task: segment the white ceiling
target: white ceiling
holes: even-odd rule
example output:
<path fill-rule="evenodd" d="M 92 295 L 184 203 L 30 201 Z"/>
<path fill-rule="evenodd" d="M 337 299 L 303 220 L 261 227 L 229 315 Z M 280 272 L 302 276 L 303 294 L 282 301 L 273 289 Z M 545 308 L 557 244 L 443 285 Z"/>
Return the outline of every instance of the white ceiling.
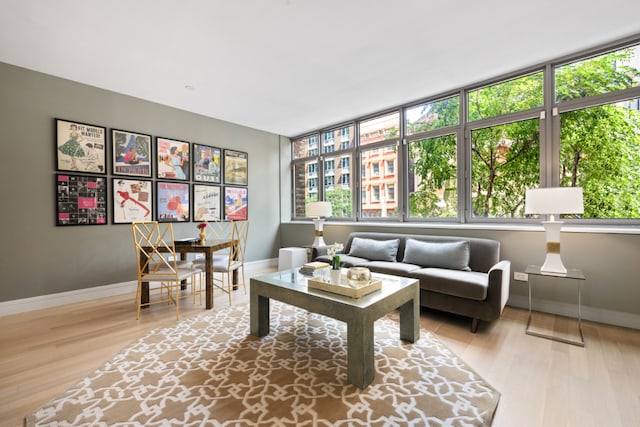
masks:
<path fill-rule="evenodd" d="M 291 136 L 423 98 L 618 39 L 640 33 L 640 0 L 548 0 L 526 1 L 502 0 L 54 0 L 0 0 L 0 61 L 208 116 L 287 136 Z"/>

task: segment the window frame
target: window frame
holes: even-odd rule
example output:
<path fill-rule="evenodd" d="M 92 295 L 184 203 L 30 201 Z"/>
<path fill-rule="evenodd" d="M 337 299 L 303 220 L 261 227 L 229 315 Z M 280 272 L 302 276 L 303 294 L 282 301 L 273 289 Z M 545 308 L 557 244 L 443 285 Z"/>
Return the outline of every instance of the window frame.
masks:
<path fill-rule="evenodd" d="M 465 224 L 495 223 L 500 224 L 529 224 L 539 222 L 540 218 L 497 218 L 471 217 L 472 200 L 471 185 L 471 134 L 474 130 L 532 119 L 539 119 L 539 174 L 541 187 L 551 187 L 559 185 L 560 173 L 560 115 L 565 112 L 609 104 L 630 99 L 640 98 L 640 85 L 620 90 L 558 102 L 555 98 L 555 70 L 562 66 L 640 44 L 640 34 L 618 41 L 583 50 L 569 55 L 508 73 L 489 79 L 358 118 L 352 121 L 310 132 L 306 136 L 315 135 L 319 140 L 326 130 L 334 131 L 334 146 L 342 148 L 343 128 L 353 126 L 353 142 L 350 148 L 330 153 L 333 157 L 343 152 L 350 152 L 353 160 L 351 167 L 351 186 L 354 221 L 378 222 L 383 218 L 362 217 L 361 205 L 364 197 L 370 197 L 362 186 L 362 179 L 372 172 L 361 162 L 363 151 L 381 149 L 393 142 L 397 151 L 395 169 L 395 197 L 398 207 L 398 215 L 383 219 L 395 222 L 451 222 Z M 441 136 L 455 133 L 457 144 L 457 208 L 458 214 L 456 218 L 412 218 L 408 216 L 408 149 L 412 141 Z M 543 76 L 542 95 L 543 102 L 541 106 L 498 116 L 470 121 L 468 115 L 469 93 L 480 89 L 541 72 Z M 441 101 L 458 95 L 459 113 L 459 124 L 407 135 L 405 131 L 407 124 L 406 110 L 423 104 Z M 397 137 L 360 145 L 360 124 L 399 111 L 399 131 Z M 599 219 L 567 219 L 566 222 L 583 225 L 640 225 L 640 218 L 623 219 L 603 218 Z M 294 165 L 303 160 L 295 158 L 292 162 L 292 172 Z M 295 199 L 292 219 L 302 219 L 295 216 Z M 318 153 L 317 162 L 322 161 L 323 154 Z M 386 174 L 386 166 L 380 165 L 384 169 L 380 174 Z M 324 194 L 318 194 L 318 200 L 323 200 Z M 318 176 L 318 182 L 323 182 L 323 177 Z M 292 142 L 302 138 L 297 136 Z"/>

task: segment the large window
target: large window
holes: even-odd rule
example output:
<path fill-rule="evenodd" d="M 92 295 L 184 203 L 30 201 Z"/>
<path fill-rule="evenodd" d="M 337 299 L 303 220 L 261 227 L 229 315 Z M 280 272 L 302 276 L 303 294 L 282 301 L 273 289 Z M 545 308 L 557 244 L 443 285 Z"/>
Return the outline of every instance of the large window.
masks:
<path fill-rule="evenodd" d="M 524 218 L 524 202 L 526 189 L 539 187 L 539 119 L 534 119 L 473 130 L 471 134 L 472 167 L 471 180 L 472 216 L 490 218 Z"/>
<path fill-rule="evenodd" d="M 417 140 L 410 143 L 409 148 L 409 176 L 408 180 L 409 196 L 409 216 L 415 218 L 457 218 L 457 173 L 456 136 L 451 134 L 439 137 Z"/>
<path fill-rule="evenodd" d="M 572 62 L 555 68 L 555 97 L 559 111 L 559 167 L 554 171 L 560 186 L 581 186 L 584 193 L 584 219 L 611 219 L 620 220 L 640 218 L 640 158 L 640 46 L 636 44 L 585 59 Z"/>
<path fill-rule="evenodd" d="M 561 114 L 560 147 L 560 186 L 578 186 L 583 188 L 584 196 L 584 218 L 606 218 L 617 219 L 640 218 L 640 140 L 640 111 L 638 111 L 638 98 L 628 101 L 572 111 Z"/>
<path fill-rule="evenodd" d="M 539 72 L 534 74 L 514 79 L 479 89 L 468 92 L 468 116 L 470 121 L 485 119 L 495 117 L 543 106 L 543 73 Z"/>
<path fill-rule="evenodd" d="M 369 196 L 365 195 L 361 201 L 361 208 L 362 216 L 368 218 L 383 218 L 398 217 L 400 209 L 396 199 L 391 200 L 387 198 L 387 188 L 390 186 L 396 187 L 398 183 L 398 177 L 396 173 L 386 174 L 384 173 L 387 164 L 395 164 L 397 161 L 397 154 L 396 145 L 392 146 L 386 146 L 390 149 L 373 149 L 367 150 L 363 149 L 360 153 L 360 162 L 368 172 L 361 177 L 361 186 Z"/>
<path fill-rule="evenodd" d="M 439 221 L 480 222 L 528 221 L 523 211 L 526 189 L 538 187 L 577 186 L 583 187 L 585 211 L 579 220 L 600 223 L 640 224 L 640 67 L 640 42 L 638 38 L 632 42 L 599 47 L 588 53 L 562 59 L 427 99 L 348 124 L 315 131 L 292 141 L 293 153 L 294 217 L 304 217 L 304 205 L 311 200 L 331 200 L 335 216 L 355 220 Z"/>
<path fill-rule="evenodd" d="M 353 155 L 355 144 L 355 124 L 349 124 L 298 138 L 292 141 L 293 153 L 293 173 L 294 217 L 306 217 L 306 204 L 311 201 L 322 200 L 330 201 L 332 205 L 332 218 L 354 219 L 354 207 L 352 181 L 353 169 Z"/>

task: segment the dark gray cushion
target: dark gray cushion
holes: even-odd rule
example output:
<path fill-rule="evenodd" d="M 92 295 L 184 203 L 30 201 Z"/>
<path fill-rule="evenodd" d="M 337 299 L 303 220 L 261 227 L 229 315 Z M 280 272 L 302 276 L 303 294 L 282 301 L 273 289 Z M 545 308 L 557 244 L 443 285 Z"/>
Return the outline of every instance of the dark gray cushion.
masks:
<path fill-rule="evenodd" d="M 366 265 L 370 262 L 368 259 L 356 257 L 344 254 L 340 254 L 340 262 L 343 267 L 349 267 Z M 314 261 L 320 261 L 330 263 L 331 265 L 332 259 L 329 255 L 321 255 L 323 256 L 316 257 Z"/>
<path fill-rule="evenodd" d="M 368 268 L 373 272 L 393 275 L 406 277 L 410 272 L 421 269 L 423 267 L 416 265 L 396 262 L 378 261 L 372 261 L 364 265 L 364 266 Z"/>
<path fill-rule="evenodd" d="M 409 277 L 415 278 L 420 280 L 420 287 L 425 290 L 472 300 L 483 301 L 487 298 L 488 282 L 488 274 L 470 271 L 466 272 L 448 269 L 430 268 L 415 270 L 408 273 Z"/>
<path fill-rule="evenodd" d="M 396 260 L 400 239 L 384 240 L 365 239 L 356 237 L 352 239 L 349 255 L 354 257 L 365 258 L 370 260 L 396 262 Z"/>
<path fill-rule="evenodd" d="M 468 241 L 450 242 L 435 243 L 420 241 L 413 239 L 407 239 L 406 244 L 403 262 L 427 267 L 442 268 L 456 270 L 470 271 L 469 265 L 470 251 Z"/>

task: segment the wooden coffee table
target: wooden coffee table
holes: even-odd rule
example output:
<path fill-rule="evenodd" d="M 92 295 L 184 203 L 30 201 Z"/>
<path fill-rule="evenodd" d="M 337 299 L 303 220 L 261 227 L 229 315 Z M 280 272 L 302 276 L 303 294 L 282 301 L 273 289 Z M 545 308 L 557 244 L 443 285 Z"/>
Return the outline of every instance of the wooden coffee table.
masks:
<path fill-rule="evenodd" d="M 374 278 L 382 281 L 382 286 L 380 290 L 356 299 L 314 289 L 307 289 L 307 277 L 294 269 L 253 277 L 250 281 L 250 329 L 252 334 L 259 337 L 267 335 L 270 329 L 270 298 L 274 299 L 306 310 L 333 318 L 347 323 L 347 357 L 349 382 L 362 389 L 366 388 L 373 380 L 375 374 L 374 357 L 374 321 L 394 310 L 399 308 L 400 320 L 400 339 L 414 343 L 419 337 L 419 280 L 382 274 L 371 274 Z"/>

